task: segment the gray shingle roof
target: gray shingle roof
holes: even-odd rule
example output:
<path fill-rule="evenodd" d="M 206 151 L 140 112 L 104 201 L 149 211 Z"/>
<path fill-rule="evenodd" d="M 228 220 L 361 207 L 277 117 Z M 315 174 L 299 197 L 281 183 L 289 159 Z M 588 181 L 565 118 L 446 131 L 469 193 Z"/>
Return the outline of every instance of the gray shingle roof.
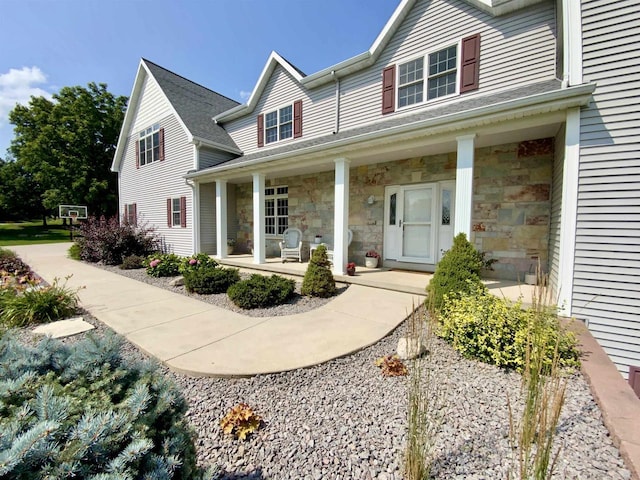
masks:
<path fill-rule="evenodd" d="M 218 165 L 216 167 L 229 166 L 248 161 L 262 159 L 266 160 L 270 157 L 324 144 L 404 125 L 475 109 L 535 95 L 550 92 L 561 89 L 561 82 L 555 79 L 502 91 L 492 94 L 476 97 L 445 105 L 406 116 L 400 116 L 356 128 L 303 141 L 289 143 L 281 147 L 257 152 L 247 155 L 238 157 Z"/>
<path fill-rule="evenodd" d="M 240 150 L 225 129 L 213 122 L 212 117 L 238 105 L 239 103 L 176 74 L 148 60 L 142 59 L 147 66 L 172 105 L 192 135 L 221 145 Z"/>

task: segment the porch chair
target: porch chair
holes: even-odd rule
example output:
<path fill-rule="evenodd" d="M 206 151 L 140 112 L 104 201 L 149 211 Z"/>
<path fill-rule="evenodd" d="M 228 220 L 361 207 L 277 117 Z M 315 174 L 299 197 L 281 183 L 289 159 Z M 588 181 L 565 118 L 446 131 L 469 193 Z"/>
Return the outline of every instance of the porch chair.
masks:
<path fill-rule="evenodd" d="M 333 249 L 329 250 L 328 248 L 327 251 L 327 256 L 329 261 L 333 263 L 333 256 L 334 252 Z M 352 230 L 348 229 L 347 234 L 348 232 L 348 247 L 352 242 L 353 238 L 353 234 Z"/>
<path fill-rule="evenodd" d="M 302 248 L 302 231 L 296 228 L 287 228 L 283 233 L 283 240 L 279 242 L 282 264 L 288 259 L 297 259 L 300 263 L 302 260 L 302 256 L 301 252 Z"/>

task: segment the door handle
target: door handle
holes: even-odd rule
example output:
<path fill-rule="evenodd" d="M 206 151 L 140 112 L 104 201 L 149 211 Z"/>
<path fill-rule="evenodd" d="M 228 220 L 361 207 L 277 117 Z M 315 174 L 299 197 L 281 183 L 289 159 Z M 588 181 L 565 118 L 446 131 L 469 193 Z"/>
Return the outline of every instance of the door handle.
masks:
<path fill-rule="evenodd" d="M 402 220 L 399 220 L 399 227 L 402 227 Z"/>

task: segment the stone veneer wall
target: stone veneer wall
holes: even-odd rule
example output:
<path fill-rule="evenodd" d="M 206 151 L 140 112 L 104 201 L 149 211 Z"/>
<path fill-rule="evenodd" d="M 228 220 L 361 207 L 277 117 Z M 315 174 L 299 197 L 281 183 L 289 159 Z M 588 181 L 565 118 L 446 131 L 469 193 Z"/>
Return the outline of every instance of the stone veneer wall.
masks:
<path fill-rule="evenodd" d="M 480 251 L 486 252 L 487 258 L 495 258 L 494 271 L 486 274 L 496 278 L 524 281 L 525 273 L 536 266 L 539 260 L 543 270 L 547 271 L 548 257 L 551 188 L 554 153 L 554 139 L 543 139 L 476 149 L 472 225 L 472 241 Z"/>
<path fill-rule="evenodd" d="M 474 202 L 472 240 L 479 250 L 486 252 L 488 258 L 498 258 L 491 276 L 507 279 L 516 279 L 529 269 L 536 256 L 546 269 L 548 254 L 550 196 L 553 153 L 553 139 L 545 139 L 476 149 L 474 178 Z M 365 251 L 374 249 L 381 253 L 383 244 L 384 188 L 389 185 L 436 182 L 455 179 L 456 165 L 456 152 L 356 167 L 350 169 L 350 204 L 349 227 L 355 235 L 349 249 L 349 260 L 363 266 Z M 267 186 L 287 185 L 289 189 L 289 225 L 302 230 L 307 249 L 317 233 L 322 235 L 326 243 L 333 244 L 334 171 L 306 175 L 268 179 Z M 240 246 L 253 237 L 252 184 L 246 183 L 236 185 L 238 229 L 237 234 Z M 266 243 L 267 256 L 279 256 L 278 238 L 269 238 Z M 373 205 L 368 204 L 367 200 L 372 194 L 375 200 Z"/>

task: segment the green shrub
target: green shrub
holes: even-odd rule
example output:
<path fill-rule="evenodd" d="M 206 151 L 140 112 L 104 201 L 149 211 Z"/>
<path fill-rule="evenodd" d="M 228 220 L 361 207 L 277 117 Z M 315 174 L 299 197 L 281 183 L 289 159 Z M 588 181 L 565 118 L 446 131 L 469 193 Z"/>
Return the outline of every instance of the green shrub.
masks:
<path fill-rule="evenodd" d="M 136 255 L 129 255 L 131 256 L 124 257 L 121 265 L 118 267 L 123 270 L 128 270 L 139 269 L 144 268 L 145 264 L 145 257 Z"/>
<path fill-rule="evenodd" d="M 0 248 L 0 262 L 2 259 L 9 258 L 15 258 L 16 256 L 15 252 L 14 252 L 11 250 L 1 247 Z"/>
<path fill-rule="evenodd" d="M 538 335 L 536 341 L 541 344 L 544 352 L 546 367 L 550 367 L 557 342 L 561 366 L 577 366 L 579 356 L 574 335 L 562 328 L 555 312 L 550 308 L 541 313 L 529 308 L 523 309 L 520 301 L 515 303 L 494 296 L 485 289 L 472 288 L 472 292 L 459 295 L 445 296 L 445 302 L 441 310 L 439 335 L 446 340 L 465 357 L 474 358 L 487 363 L 520 371 L 525 363 L 526 347 L 533 325 L 537 325 Z"/>
<path fill-rule="evenodd" d="M 23 276 L 31 276 L 32 274 L 31 268 L 18 257 L 13 251 L 6 249 L 1 249 L 0 256 L 0 272 L 5 272 L 10 275 L 18 277 Z"/>
<path fill-rule="evenodd" d="M 454 238 L 453 247 L 445 253 L 438 264 L 434 274 L 426 288 L 428 296 L 427 302 L 432 311 L 439 311 L 443 305 L 445 295 L 464 293 L 480 288 L 484 288 L 480 278 L 480 272 L 485 262 L 483 257 L 467 239 L 465 233 L 461 233 Z"/>
<path fill-rule="evenodd" d="M 185 288 L 190 292 L 194 292 L 200 294 L 214 294 L 226 292 L 230 286 L 241 280 L 237 269 L 232 269 L 213 267 L 206 267 L 204 268 L 190 269 L 184 272 L 184 280 Z"/>
<path fill-rule="evenodd" d="M 51 286 L 38 286 L 34 285 L 21 292 L 17 292 L 12 295 L 4 293 L 0 298 L 0 323 L 9 327 L 21 327 L 25 325 L 44 323 L 67 318 L 76 312 L 78 300 L 77 292 L 67 287 L 66 282 L 61 286 L 57 277 Z"/>
<path fill-rule="evenodd" d="M 325 298 L 335 295 L 336 291 L 335 281 L 331 269 L 331 264 L 328 259 L 325 245 L 321 245 L 315 249 L 304 276 L 301 292 L 304 296 L 309 296 Z"/>
<path fill-rule="evenodd" d="M 238 306 L 244 309 L 262 308 L 274 306 L 284 303 L 293 295 L 295 288 L 295 281 L 277 275 L 273 275 L 269 277 L 257 274 L 252 274 L 248 280 L 240 281 L 229 287 L 227 292 L 230 299 Z"/>
<path fill-rule="evenodd" d="M 187 272 L 200 269 L 205 269 L 214 268 L 219 264 L 208 255 L 204 253 L 199 253 L 182 259 L 180 267 L 180 273 L 184 274 Z"/>
<path fill-rule="evenodd" d="M 114 334 L 99 338 L 91 336 L 84 340 L 70 345 L 48 338 L 33 346 L 22 345 L 10 332 L 0 339 L 0 427 L 0 477 L 15 479 L 56 478 L 135 479 L 149 478 L 180 479 L 203 479 L 203 472 L 196 466 L 194 435 L 185 418 L 187 404 L 176 385 L 151 364 L 133 364 L 120 354 L 121 342 Z"/>
<path fill-rule="evenodd" d="M 172 253 L 170 254 L 154 254 L 148 257 L 145 263 L 147 274 L 153 277 L 171 277 L 179 275 L 181 263 L 182 262 L 181 258 Z"/>
<path fill-rule="evenodd" d="M 75 241 L 81 248 L 80 258 L 85 261 L 94 262 L 102 262 L 108 265 L 119 265 L 123 262 L 123 258 L 132 255 L 146 256 L 160 248 L 161 242 L 154 229 L 141 222 L 139 223 L 120 222 L 117 216 L 109 219 L 103 218 L 90 217 L 80 224 L 80 235 Z"/>
<path fill-rule="evenodd" d="M 67 252 L 68 253 L 68 257 L 74 260 L 81 260 L 82 258 L 82 248 L 78 243 L 74 243 L 69 248 Z"/>

